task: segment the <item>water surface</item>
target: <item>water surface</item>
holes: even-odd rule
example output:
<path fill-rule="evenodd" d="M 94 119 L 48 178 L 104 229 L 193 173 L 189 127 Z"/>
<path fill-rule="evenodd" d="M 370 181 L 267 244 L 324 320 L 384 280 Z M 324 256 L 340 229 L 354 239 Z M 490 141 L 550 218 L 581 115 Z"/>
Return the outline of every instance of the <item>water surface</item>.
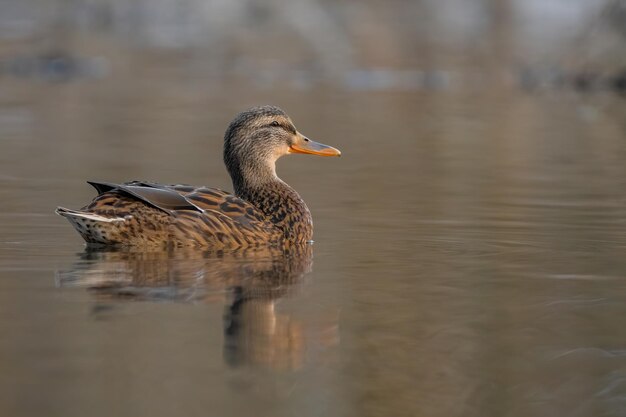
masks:
<path fill-rule="evenodd" d="M 626 314 L 626 233 L 624 101 L 612 95 L 530 94 L 514 90 L 426 92 L 344 91 L 324 87 L 310 91 L 256 88 L 237 83 L 220 85 L 175 71 L 139 79 L 119 77 L 59 84 L 11 80 L 0 99 L 0 261 L 0 414 L 15 416 L 257 415 L 278 416 L 617 416 L 626 414 L 626 331 L 620 318 Z M 315 244 L 298 253 L 181 251 L 158 252 L 88 251 L 67 222 L 52 213 L 57 205 L 78 208 L 94 195 L 84 180 L 122 181 L 136 179 L 232 188 L 221 162 L 221 136 L 232 115 L 250 104 L 271 103 L 285 108 L 305 135 L 343 150 L 341 159 L 294 156 L 279 161 L 278 174 L 299 191 L 315 218 Z"/>

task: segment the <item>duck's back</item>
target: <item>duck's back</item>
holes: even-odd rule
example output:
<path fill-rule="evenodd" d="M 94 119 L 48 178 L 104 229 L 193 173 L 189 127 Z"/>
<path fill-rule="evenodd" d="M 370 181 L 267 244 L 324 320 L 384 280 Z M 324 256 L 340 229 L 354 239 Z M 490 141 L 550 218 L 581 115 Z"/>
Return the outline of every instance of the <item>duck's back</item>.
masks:
<path fill-rule="evenodd" d="M 253 205 L 237 197 L 219 189 L 184 185 L 166 185 L 135 181 L 122 184 L 89 182 L 95 187 L 99 194 L 90 204 L 77 211 L 60 208 L 56 211 L 68 219 L 85 240 L 90 244 L 152 246 L 172 245 L 179 246 L 202 246 L 216 248 L 233 248 L 282 243 L 282 233 Z"/>

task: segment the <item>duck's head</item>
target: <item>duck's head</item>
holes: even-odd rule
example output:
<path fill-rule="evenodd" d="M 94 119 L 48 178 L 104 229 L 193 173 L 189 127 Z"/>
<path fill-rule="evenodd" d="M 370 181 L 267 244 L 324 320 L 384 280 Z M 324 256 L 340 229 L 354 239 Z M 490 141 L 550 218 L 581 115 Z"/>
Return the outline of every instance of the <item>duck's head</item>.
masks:
<path fill-rule="evenodd" d="M 224 161 L 236 187 L 245 184 L 252 185 L 275 179 L 275 163 L 277 159 L 287 154 L 298 153 L 326 156 L 340 156 L 341 152 L 333 147 L 315 142 L 298 132 L 288 115 L 278 107 L 272 106 L 263 106 L 249 109 L 237 115 L 227 128 L 224 139 Z"/>

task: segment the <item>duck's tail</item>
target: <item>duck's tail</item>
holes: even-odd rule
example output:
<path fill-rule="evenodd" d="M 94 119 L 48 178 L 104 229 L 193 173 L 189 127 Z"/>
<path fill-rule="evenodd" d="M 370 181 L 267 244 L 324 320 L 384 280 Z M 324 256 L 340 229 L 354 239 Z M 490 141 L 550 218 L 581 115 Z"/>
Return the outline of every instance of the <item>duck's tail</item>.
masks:
<path fill-rule="evenodd" d="M 116 243 L 113 239 L 120 227 L 127 219 L 123 217 L 109 217 L 90 212 L 69 209 L 61 207 L 57 207 L 55 211 L 58 215 L 65 217 L 85 240 L 87 243 L 106 244 L 111 244 Z"/>

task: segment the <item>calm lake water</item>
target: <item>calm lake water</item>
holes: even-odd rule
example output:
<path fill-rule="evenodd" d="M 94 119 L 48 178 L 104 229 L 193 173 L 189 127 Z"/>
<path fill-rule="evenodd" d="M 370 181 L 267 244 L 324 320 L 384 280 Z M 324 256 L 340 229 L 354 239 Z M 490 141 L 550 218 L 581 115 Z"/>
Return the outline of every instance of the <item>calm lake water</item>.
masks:
<path fill-rule="evenodd" d="M 330 88 L 290 89 L 214 82 L 166 71 L 134 76 L 52 83 L 5 78 L 0 81 L 0 304 L 0 414 L 8 416 L 460 416 L 625 416 L 626 412 L 626 192 L 625 100 L 607 94 L 579 95 L 569 92 L 524 93 L 517 90 L 370 92 Z M 232 115 L 250 105 L 269 103 L 284 107 L 305 135 L 343 150 L 342 158 L 288 157 L 278 162 L 278 174 L 298 190 L 314 213 L 315 244 L 296 253 L 171 251 L 166 253 L 88 251 L 68 222 L 52 213 L 57 204 L 77 209 L 95 195 L 85 180 L 121 181 L 134 179 L 208 185 L 232 190 L 221 160 L 222 133 Z"/>

